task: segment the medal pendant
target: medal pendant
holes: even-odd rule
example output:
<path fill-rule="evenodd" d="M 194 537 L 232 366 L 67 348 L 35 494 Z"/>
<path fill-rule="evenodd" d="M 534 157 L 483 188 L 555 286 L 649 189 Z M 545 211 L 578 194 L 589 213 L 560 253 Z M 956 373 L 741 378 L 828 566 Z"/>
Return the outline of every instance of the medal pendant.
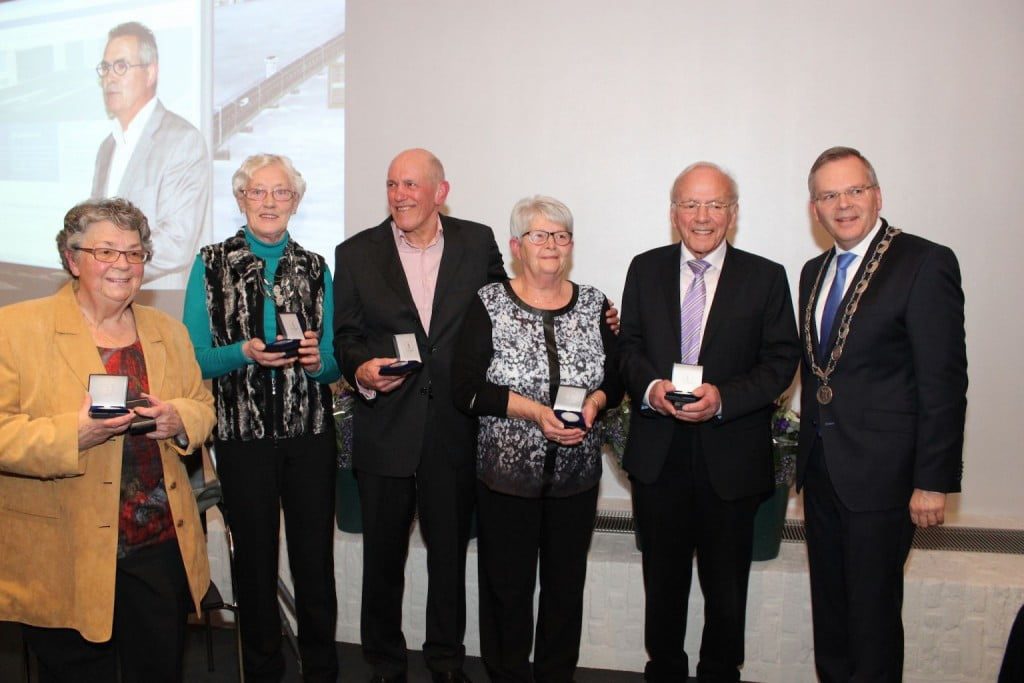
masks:
<path fill-rule="evenodd" d="M 816 392 L 816 397 L 819 404 L 825 405 L 831 402 L 833 398 L 833 389 L 827 385 L 821 385 Z"/>

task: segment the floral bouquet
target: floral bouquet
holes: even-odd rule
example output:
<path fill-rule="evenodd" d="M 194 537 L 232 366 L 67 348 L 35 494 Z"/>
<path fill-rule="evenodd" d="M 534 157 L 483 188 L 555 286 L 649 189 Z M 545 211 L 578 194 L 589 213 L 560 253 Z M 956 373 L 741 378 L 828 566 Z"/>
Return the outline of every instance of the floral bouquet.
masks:
<path fill-rule="evenodd" d="M 333 412 L 336 428 L 337 454 L 338 469 L 352 469 L 353 434 L 353 417 L 354 405 L 356 400 L 354 391 L 345 379 L 341 379 L 333 396 Z"/>
<path fill-rule="evenodd" d="M 776 486 L 790 486 L 795 479 L 795 470 L 800 419 L 798 414 L 790 407 L 789 397 L 783 396 L 776 401 L 776 408 L 771 420 L 771 431 L 773 439 L 773 457 Z"/>
<path fill-rule="evenodd" d="M 600 419 L 599 426 L 602 431 L 602 443 L 608 446 L 616 456 L 619 465 L 621 466 L 628 434 L 632 409 L 628 395 L 621 402 L 618 406 L 605 412 Z"/>

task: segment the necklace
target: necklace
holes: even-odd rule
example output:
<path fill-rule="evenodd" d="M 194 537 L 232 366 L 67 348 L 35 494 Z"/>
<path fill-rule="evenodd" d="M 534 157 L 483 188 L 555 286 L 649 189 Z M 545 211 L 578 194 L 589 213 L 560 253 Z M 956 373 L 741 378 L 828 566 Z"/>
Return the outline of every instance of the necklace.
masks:
<path fill-rule="evenodd" d="M 811 331 L 816 301 L 815 296 L 809 296 L 805 311 L 803 328 L 806 354 L 810 361 L 810 369 L 820 382 L 815 396 L 820 405 L 827 405 L 833 400 L 834 390 L 828 383 L 844 350 L 854 315 L 858 309 L 861 298 L 879 267 L 883 256 L 888 250 L 892 241 L 902 230 L 890 225 L 872 252 L 860 278 L 853 286 L 853 293 L 840 320 L 836 342 L 829 355 L 824 370 L 819 366 L 814 352 Z M 811 293 L 817 293 L 830 260 L 825 258 L 819 269 Z"/>
<path fill-rule="evenodd" d="M 97 322 L 84 309 L 80 307 L 81 312 L 93 339 L 97 346 L 104 348 L 119 348 L 130 345 L 137 337 L 132 310 L 129 306 L 116 320 Z"/>
<path fill-rule="evenodd" d="M 266 297 L 272 300 L 276 299 L 275 293 L 275 289 L 274 284 L 269 281 L 264 274 L 261 274 L 261 277 L 264 293 Z"/>
<path fill-rule="evenodd" d="M 533 294 L 529 288 L 524 284 L 522 288 L 521 298 L 533 306 L 540 308 L 550 308 L 562 301 L 565 297 L 563 290 L 564 284 L 560 281 L 557 291 L 553 293 L 548 293 L 545 295 L 539 295 Z"/>
<path fill-rule="evenodd" d="M 117 315 L 116 319 L 112 318 L 108 318 L 101 320 L 95 319 L 87 310 L 79 299 L 78 306 L 88 326 L 98 330 L 104 325 L 111 326 L 115 328 L 128 325 L 134 327 L 134 318 L 131 306 L 127 306 Z"/>

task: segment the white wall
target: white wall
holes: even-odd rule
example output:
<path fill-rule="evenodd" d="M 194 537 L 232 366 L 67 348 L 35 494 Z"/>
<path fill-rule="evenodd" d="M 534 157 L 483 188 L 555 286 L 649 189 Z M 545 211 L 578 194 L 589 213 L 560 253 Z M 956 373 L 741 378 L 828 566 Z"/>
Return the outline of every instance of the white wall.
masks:
<path fill-rule="evenodd" d="M 349 234 L 377 223 L 386 215 L 384 180 L 388 161 L 403 148 L 422 145 L 439 154 L 452 184 L 450 213 L 494 225 L 500 244 L 506 240 L 508 212 L 515 200 L 527 194 L 548 193 L 565 201 L 575 213 L 577 241 L 573 279 L 596 285 L 618 300 L 630 257 L 671 239 L 667 216 L 669 184 L 680 169 L 702 158 L 730 168 L 740 184 L 742 213 L 734 244 L 786 264 L 794 290 L 801 265 L 828 244 L 807 214 L 806 172 L 817 153 L 834 144 L 855 145 L 871 159 L 880 176 L 887 219 L 906 230 L 949 245 L 960 256 L 966 294 L 970 386 L 963 495 L 955 501 L 961 523 L 984 516 L 1024 519 L 1017 448 L 1024 356 L 1021 352 L 1018 224 L 1024 212 L 1024 116 L 1024 4 L 1017 0 L 869 0 L 840 4 L 807 0 L 688 2 L 669 0 L 520 0 L 514 3 L 483 0 L 355 0 L 347 6 L 346 224 Z M 626 495 L 614 482 L 606 482 L 604 496 Z"/>

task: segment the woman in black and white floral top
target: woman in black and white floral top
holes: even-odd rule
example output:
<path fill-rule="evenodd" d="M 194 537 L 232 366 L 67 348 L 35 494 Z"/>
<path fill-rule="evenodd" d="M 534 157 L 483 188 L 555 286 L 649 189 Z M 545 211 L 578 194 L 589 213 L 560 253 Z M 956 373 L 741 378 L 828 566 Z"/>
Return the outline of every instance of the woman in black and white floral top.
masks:
<path fill-rule="evenodd" d="M 520 200 L 512 210 L 510 250 L 522 273 L 511 281 L 484 286 L 467 312 L 454 357 L 459 360 L 453 372 L 453 391 L 458 407 L 480 418 L 477 459 L 479 534 L 478 538 L 481 653 L 493 681 L 572 681 L 578 657 L 587 556 L 594 523 L 601 470 L 601 438 L 593 426 L 599 412 L 618 403 L 623 393 L 616 367 L 614 335 L 605 318 L 610 303 L 599 290 L 567 280 L 573 245 L 573 218 L 567 207 L 556 199 L 539 196 Z M 552 406 L 559 385 L 586 388 L 583 415 L 586 428 L 567 428 L 556 416 Z M 539 555 L 541 588 L 535 645 L 533 641 L 533 600 Z M 529 658 L 532 644 L 535 653 L 532 673 Z"/>

